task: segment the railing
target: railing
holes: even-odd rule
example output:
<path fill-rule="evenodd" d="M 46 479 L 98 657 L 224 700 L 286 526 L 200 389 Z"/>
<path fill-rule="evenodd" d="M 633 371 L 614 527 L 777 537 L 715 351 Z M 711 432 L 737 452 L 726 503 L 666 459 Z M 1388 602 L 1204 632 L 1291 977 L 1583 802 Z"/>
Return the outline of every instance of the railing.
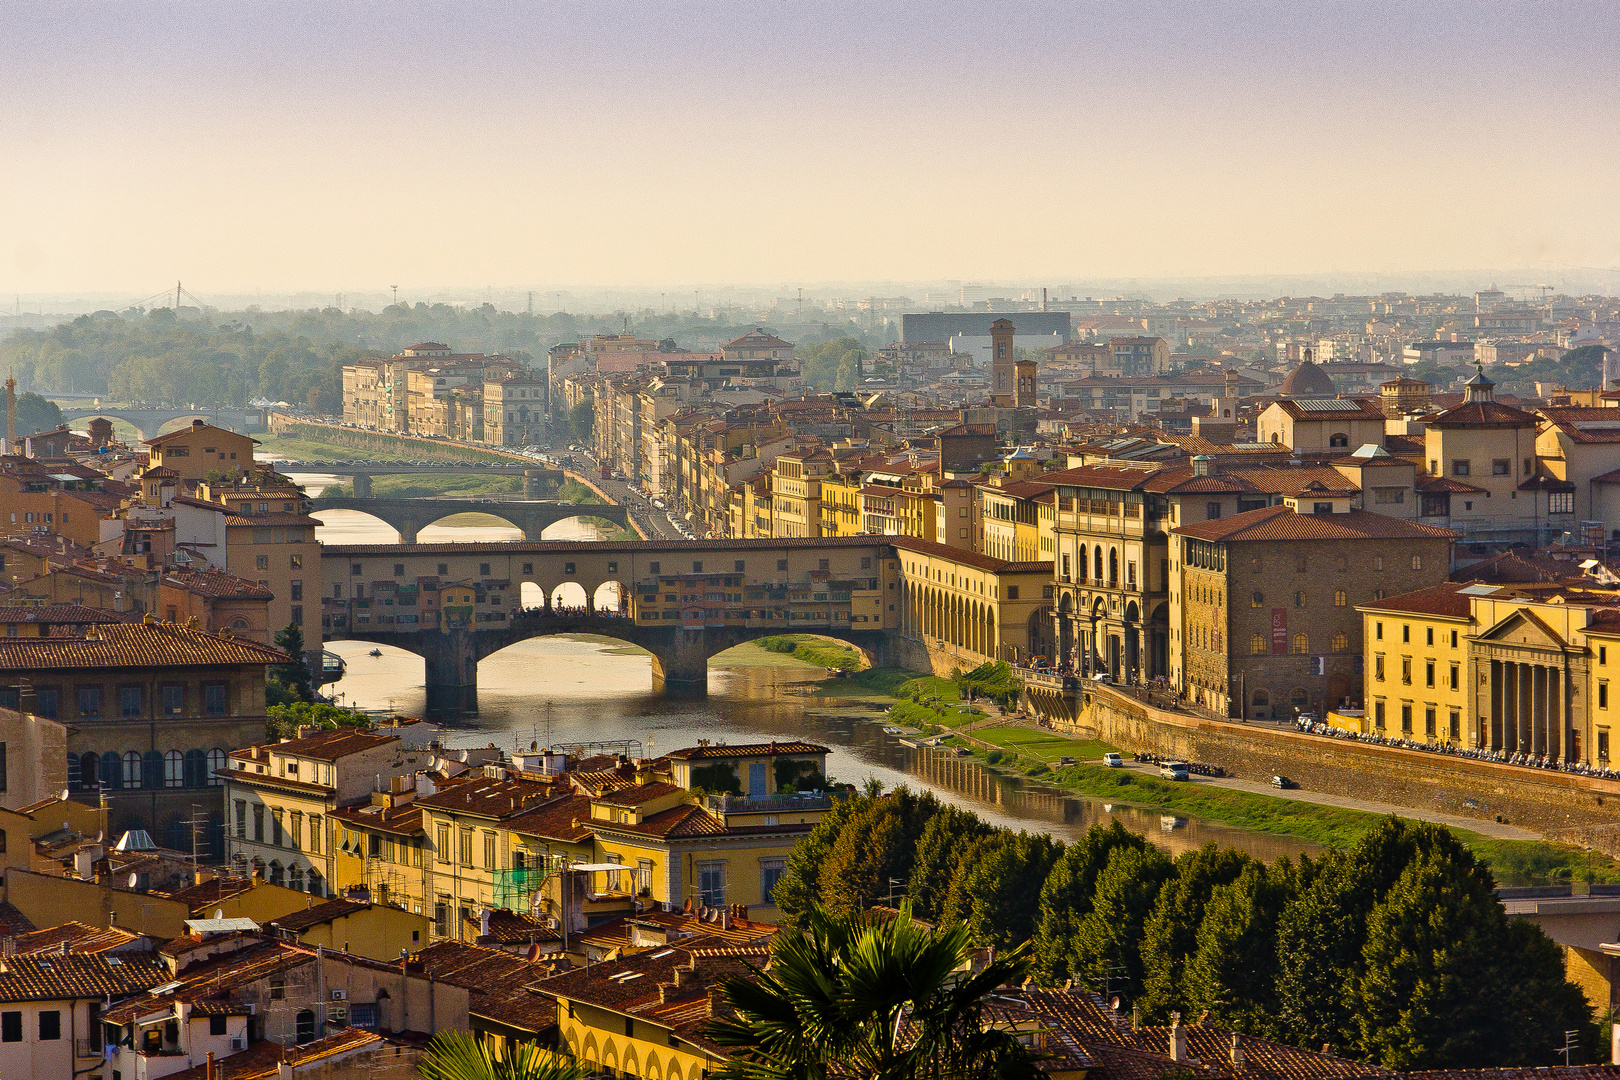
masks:
<path fill-rule="evenodd" d="M 820 810 L 830 808 L 832 804 L 831 795 L 819 793 L 785 794 L 755 798 L 725 794 L 707 795 L 706 805 L 709 810 L 721 813 L 771 812 Z"/>
<path fill-rule="evenodd" d="M 1014 667 L 1015 673 L 1026 685 L 1068 694 L 1078 693 L 1082 680 L 1078 675 L 1071 673 L 1060 673 L 1045 669 L 1022 667 Z"/>

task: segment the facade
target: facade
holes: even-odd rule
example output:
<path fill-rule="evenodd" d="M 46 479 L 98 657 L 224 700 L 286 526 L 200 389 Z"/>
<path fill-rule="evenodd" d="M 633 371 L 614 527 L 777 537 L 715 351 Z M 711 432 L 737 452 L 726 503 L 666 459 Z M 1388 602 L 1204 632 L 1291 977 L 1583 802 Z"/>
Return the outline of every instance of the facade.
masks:
<path fill-rule="evenodd" d="M 988 661 L 1027 665 L 1033 656 L 1051 656 L 1053 571 L 1051 562 L 1013 562 L 931 542 L 898 537 L 894 542 L 899 566 L 901 615 L 898 632 L 926 650 L 929 662 L 937 671 L 958 665 L 966 671 Z"/>
<path fill-rule="evenodd" d="M 0 1074 L 10 1077 L 33 1077 L 65 1080 L 96 1071 L 105 1061 L 102 1020 L 109 1002 L 118 1002 L 170 980 L 169 971 L 150 954 L 69 954 L 7 955 L 0 977 Z"/>
<path fill-rule="evenodd" d="M 258 440 L 210 425 L 198 418 L 187 428 L 146 441 L 149 469 L 171 469 L 181 480 L 202 481 L 211 473 L 233 475 L 253 472 L 253 450 Z"/>
<path fill-rule="evenodd" d="M 1356 701 L 1362 686 L 1361 618 L 1355 605 L 1439 584 L 1447 578 L 1454 534 L 1444 529 L 1350 508 L 1350 492 L 1311 491 L 1285 499 L 1284 504 L 1172 529 L 1170 555 L 1171 680 L 1178 690 L 1196 702 L 1225 715 L 1257 719 L 1288 718 L 1302 711 L 1322 713 Z"/>
<path fill-rule="evenodd" d="M 261 740 L 265 729 L 265 680 L 268 667 L 284 661 L 286 655 L 255 643 L 147 619 L 143 622 L 92 627 L 82 638 L 0 639 L 0 705 L 57 720 L 66 727 L 66 787 L 83 801 L 109 798 L 111 832 L 142 828 L 173 850 L 191 851 L 193 834 L 186 822 L 199 812 L 207 824 L 205 851 L 220 851 L 223 829 L 215 770 L 223 768 L 228 749 Z"/>
<path fill-rule="evenodd" d="M 1385 417 L 1381 407 L 1359 399 L 1331 398 L 1283 398 L 1268 406 L 1256 420 L 1257 442 L 1274 443 L 1289 447 L 1297 453 L 1318 453 L 1347 452 L 1368 444 L 1381 445 L 1384 439 Z"/>

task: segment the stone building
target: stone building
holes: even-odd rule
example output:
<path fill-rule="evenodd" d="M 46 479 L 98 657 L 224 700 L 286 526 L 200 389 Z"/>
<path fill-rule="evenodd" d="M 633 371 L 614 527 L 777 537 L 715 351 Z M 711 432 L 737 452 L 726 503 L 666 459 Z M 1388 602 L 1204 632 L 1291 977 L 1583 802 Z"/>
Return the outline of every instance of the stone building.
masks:
<path fill-rule="evenodd" d="M 1176 687 L 1194 701 L 1226 715 L 1257 719 L 1287 719 L 1297 710 L 1317 712 L 1359 699 L 1362 683 L 1361 617 L 1355 605 L 1438 584 L 1447 578 L 1454 532 L 1350 507 L 1355 492 L 1315 485 L 1278 505 L 1172 529 L 1169 547 L 1171 678 Z"/>

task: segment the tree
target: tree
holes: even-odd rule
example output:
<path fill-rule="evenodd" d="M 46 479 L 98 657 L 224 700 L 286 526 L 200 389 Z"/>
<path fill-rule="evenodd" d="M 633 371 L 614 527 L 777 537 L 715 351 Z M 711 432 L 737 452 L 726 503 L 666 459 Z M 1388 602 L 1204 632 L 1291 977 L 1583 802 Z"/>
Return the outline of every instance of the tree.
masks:
<path fill-rule="evenodd" d="M 453 1030 L 434 1035 L 418 1068 L 419 1075 L 426 1080 L 583 1080 L 587 1073 L 577 1062 L 531 1042 L 519 1043 L 496 1054 L 492 1043 L 475 1036 Z"/>
<path fill-rule="evenodd" d="M 860 807 L 860 798 L 838 800 L 808 834 L 793 847 L 783 872 L 772 892 L 772 897 L 778 908 L 780 925 L 805 928 L 811 910 L 819 900 L 821 869 L 848 820 Z"/>
<path fill-rule="evenodd" d="M 358 710 L 342 708 L 324 703 L 300 702 L 271 705 L 267 708 L 266 738 L 270 741 L 295 737 L 300 727 L 309 727 L 319 730 L 330 730 L 343 727 L 368 728 L 372 726 L 371 716 Z"/>
<path fill-rule="evenodd" d="M 1173 875 L 1173 863 L 1155 847 L 1121 847 L 1112 850 L 1102 871 L 1097 875 L 1090 911 L 1078 922 L 1072 941 L 1069 966 L 1075 976 L 1098 992 L 1118 992 L 1133 1000 L 1141 990 L 1143 974 L 1142 946 L 1145 922 L 1163 885 Z"/>
<path fill-rule="evenodd" d="M 918 841 L 928 821 L 940 808 L 932 792 L 919 796 L 903 785 L 886 796 L 867 795 L 858 809 L 846 822 L 820 870 L 818 901 L 835 914 L 857 911 L 874 904 L 887 903 L 897 881 L 902 888 L 911 876 Z"/>
<path fill-rule="evenodd" d="M 1273 867 L 1254 861 L 1247 862 L 1235 880 L 1213 889 L 1196 933 L 1197 949 L 1185 965 L 1185 996 L 1191 1010 L 1208 1010 L 1212 1023 L 1259 1035 L 1271 1035 L 1278 961 L 1276 928 L 1278 919 L 1292 889 L 1293 868 L 1286 858 Z"/>
<path fill-rule="evenodd" d="M 1127 831 L 1116 818 L 1106 826 L 1094 824 L 1082 840 L 1069 846 L 1050 868 L 1042 887 L 1033 944 L 1034 960 L 1037 972 L 1047 984 L 1060 984 L 1074 974 L 1071 964 L 1075 934 L 1081 921 L 1090 913 L 1096 880 L 1116 849 L 1143 850 L 1147 845 L 1144 837 Z"/>
<path fill-rule="evenodd" d="M 1183 988 L 1183 973 L 1186 960 L 1197 949 L 1197 937 L 1211 893 L 1237 879 L 1251 861 L 1248 855 L 1235 849 L 1222 849 L 1212 842 L 1201 849 L 1185 852 L 1175 859 L 1175 876 L 1164 886 L 1144 929 L 1144 989 L 1136 1003 L 1150 1022 L 1167 1022 L 1172 1011 L 1189 1011 Z"/>
<path fill-rule="evenodd" d="M 594 424 L 594 402 L 587 397 L 574 405 L 569 413 L 569 422 L 575 439 L 582 443 L 588 441 L 591 437 Z"/>
<path fill-rule="evenodd" d="M 722 1080 L 810 1080 L 834 1073 L 894 1080 L 993 1080 L 1037 1077 L 1030 1055 L 1012 1033 L 986 1024 L 987 999 L 999 986 L 1021 979 L 1027 967 L 1023 947 L 1001 955 L 976 975 L 959 976 L 975 944 L 962 925 L 927 930 L 913 920 L 909 903 L 902 903 L 897 918 L 855 914 L 838 919 L 819 907 L 811 910 L 807 930 L 781 929 L 773 940 L 769 968 L 722 982 L 720 991 L 736 1015 L 711 1020 L 704 1031 L 711 1040 L 738 1051 L 716 1074 Z"/>
<path fill-rule="evenodd" d="M 1054 861 L 1062 854 L 1062 846 L 1048 835 L 1002 830 L 982 844 L 973 860 L 962 862 L 949 897 L 949 917 L 964 922 L 977 940 L 1003 950 L 1030 941 L 1039 912 L 1039 893 L 1029 887 L 1031 882 L 1046 878 Z"/>
<path fill-rule="evenodd" d="M 1367 919 L 1367 938 L 1355 1002 L 1362 1055 L 1395 1070 L 1550 1065 L 1567 1029 L 1581 1031 L 1587 1043 L 1595 1041 L 1591 1013 L 1579 991 L 1564 979 L 1560 950 L 1536 927 L 1508 920 L 1495 897 L 1491 874 L 1466 851 L 1433 850 L 1412 861 Z"/>
<path fill-rule="evenodd" d="M 19 436 L 56 429 L 65 422 L 60 407 L 53 402 L 36 393 L 26 392 L 18 395 L 16 407 L 16 430 Z"/>
<path fill-rule="evenodd" d="M 974 841 L 990 836 L 995 830 L 972 812 L 945 805 L 929 819 L 918 842 L 913 870 L 906 887 L 906 895 L 921 918 L 936 919 L 943 914 L 950 891 L 965 853 Z"/>
<path fill-rule="evenodd" d="M 304 639 L 301 627 L 296 624 L 290 624 L 274 636 L 275 645 L 288 655 L 289 661 L 273 669 L 267 687 L 267 699 L 270 704 L 290 704 L 294 702 L 312 702 L 314 698 L 311 676 L 304 658 Z"/>

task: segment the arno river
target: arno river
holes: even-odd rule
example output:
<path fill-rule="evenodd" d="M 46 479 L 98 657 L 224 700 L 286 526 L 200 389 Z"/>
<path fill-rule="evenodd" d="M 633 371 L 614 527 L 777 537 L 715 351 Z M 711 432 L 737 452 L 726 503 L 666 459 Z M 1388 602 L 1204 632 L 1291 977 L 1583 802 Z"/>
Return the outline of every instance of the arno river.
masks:
<path fill-rule="evenodd" d="M 998 775 L 944 752 L 908 748 L 884 733 L 877 705 L 817 694 L 825 675 L 820 669 L 745 646 L 711 662 L 708 696 L 698 699 L 669 698 L 652 694 L 650 657 L 638 650 L 602 639 L 540 638 L 518 643 L 479 665 L 479 714 L 445 727 L 443 737 L 449 747 L 497 745 L 507 748 L 598 740 L 637 740 L 647 756 L 694 744 L 700 738 L 740 743 L 803 739 L 830 747 L 829 775 L 856 784 L 873 775 L 889 787 L 902 784 L 934 790 L 942 799 L 973 811 L 994 823 L 1072 838 L 1111 816 L 1174 853 L 1212 841 L 1242 848 L 1267 859 L 1314 849 L 1306 842 L 1067 796 L 1037 784 Z M 339 640 L 326 647 L 347 659 L 347 676 L 328 690 L 346 703 L 420 716 L 425 704 L 422 661 L 411 654 L 384 646 L 381 657 L 371 657 L 372 643 Z M 348 510 L 321 513 L 327 524 L 317 534 L 324 543 L 398 542 L 395 531 L 375 519 Z M 422 542 L 518 540 L 517 529 L 481 525 L 469 527 L 437 526 L 421 531 Z M 546 533 L 548 539 L 586 538 L 587 526 L 564 521 Z M 324 478 L 297 477 L 314 492 Z"/>

